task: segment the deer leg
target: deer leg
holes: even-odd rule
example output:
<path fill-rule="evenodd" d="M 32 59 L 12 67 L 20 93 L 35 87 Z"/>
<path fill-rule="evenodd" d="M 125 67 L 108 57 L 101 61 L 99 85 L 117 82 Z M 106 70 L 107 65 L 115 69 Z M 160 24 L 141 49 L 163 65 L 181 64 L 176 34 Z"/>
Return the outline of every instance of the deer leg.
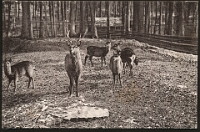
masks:
<path fill-rule="evenodd" d="M 89 58 L 91 62 L 92 67 L 93 67 L 92 56 L 89 57 Z"/>
<path fill-rule="evenodd" d="M 29 77 L 28 88 L 29 90 L 31 79 L 31 77 Z"/>
<path fill-rule="evenodd" d="M 8 89 L 10 85 L 10 84 L 12 81 L 12 79 L 9 79 L 9 82 L 7 88 L 7 92 L 8 90 Z"/>
<path fill-rule="evenodd" d="M 115 74 L 113 72 L 113 88 L 115 88 Z"/>
<path fill-rule="evenodd" d="M 123 63 L 123 67 L 124 73 L 125 75 L 125 65 L 127 64 Z"/>
<path fill-rule="evenodd" d="M 86 65 L 86 62 L 88 58 L 88 55 L 86 55 L 85 58 L 85 64 L 83 65 Z"/>
<path fill-rule="evenodd" d="M 130 64 L 129 63 L 130 71 L 129 77 L 130 75 L 131 77 L 133 73 L 132 72 L 132 67 L 134 67 Z"/>
<path fill-rule="evenodd" d="M 76 97 L 78 97 L 78 83 L 79 77 L 76 77 L 75 81 L 76 85 Z"/>
<path fill-rule="evenodd" d="M 72 77 L 70 77 L 70 81 L 69 92 L 70 93 L 69 96 L 70 96 L 70 98 L 73 93 L 73 81 Z"/>
<path fill-rule="evenodd" d="M 104 62 L 106 66 L 106 58 L 104 56 Z"/>
<path fill-rule="evenodd" d="M 103 66 L 103 62 L 104 58 L 102 56 L 101 58 L 101 66 Z"/>
<path fill-rule="evenodd" d="M 32 78 L 33 90 L 35 88 L 33 76 Z"/>
<path fill-rule="evenodd" d="M 17 84 L 17 79 L 18 81 L 17 77 L 15 77 L 14 82 L 14 94 L 16 94 Z"/>
<path fill-rule="evenodd" d="M 122 87 L 121 78 L 120 74 L 118 74 L 118 78 L 120 82 L 120 86 Z"/>

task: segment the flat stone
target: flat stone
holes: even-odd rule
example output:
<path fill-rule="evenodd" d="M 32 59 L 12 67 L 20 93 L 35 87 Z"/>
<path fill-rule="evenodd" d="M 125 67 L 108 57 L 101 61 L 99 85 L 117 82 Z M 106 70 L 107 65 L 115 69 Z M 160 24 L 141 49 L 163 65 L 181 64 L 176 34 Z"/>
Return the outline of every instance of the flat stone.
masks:
<path fill-rule="evenodd" d="M 72 107 L 68 107 L 70 108 L 63 107 L 59 107 L 59 109 L 55 108 L 53 110 L 49 110 L 49 111 L 52 116 L 54 116 L 67 120 L 79 118 L 85 119 L 90 118 L 96 118 L 107 117 L 109 116 L 109 112 L 108 109 L 98 108 L 100 107 L 88 106 L 76 106 Z"/>

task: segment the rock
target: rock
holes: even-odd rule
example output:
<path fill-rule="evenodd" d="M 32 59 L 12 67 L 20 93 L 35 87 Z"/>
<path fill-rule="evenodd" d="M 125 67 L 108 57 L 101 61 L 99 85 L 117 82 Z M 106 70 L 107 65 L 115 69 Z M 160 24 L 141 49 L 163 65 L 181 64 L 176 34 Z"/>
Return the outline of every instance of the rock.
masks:
<path fill-rule="evenodd" d="M 49 110 L 49 111 L 52 116 L 54 116 L 64 119 L 68 120 L 81 118 L 83 119 L 94 118 L 107 117 L 109 116 L 109 112 L 108 109 L 103 109 L 98 107 L 90 106 L 82 106 L 72 105 L 75 107 L 59 107 L 59 109 L 57 108 L 53 108 L 55 109 Z"/>
<path fill-rule="evenodd" d="M 185 85 L 177 85 L 177 87 L 182 89 L 187 88 Z"/>

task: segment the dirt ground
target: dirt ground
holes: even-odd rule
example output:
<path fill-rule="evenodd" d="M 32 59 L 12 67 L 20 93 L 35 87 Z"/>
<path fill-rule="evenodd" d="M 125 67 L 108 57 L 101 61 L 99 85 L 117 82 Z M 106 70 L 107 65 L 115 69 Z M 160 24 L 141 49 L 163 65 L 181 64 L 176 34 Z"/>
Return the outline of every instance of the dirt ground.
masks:
<path fill-rule="evenodd" d="M 101 67 L 100 58 L 93 58 L 94 66 L 92 68 L 88 59 L 87 65 L 83 67 L 83 74 L 80 81 L 79 90 L 80 97 L 73 97 L 69 98 L 68 85 L 69 87 L 69 80 L 64 67 L 64 60 L 65 56 L 68 51 L 66 44 L 62 41 L 56 41 L 52 39 L 51 40 L 27 41 L 23 47 L 16 49 L 15 54 L 8 53 L 8 56 L 12 56 L 13 64 L 23 60 L 29 60 L 34 61 L 37 70 L 35 72 L 35 89 L 27 89 L 28 79 L 25 77 L 20 78 L 16 96 L 13 93 L 14 86 L 13 82 L 7 92 L 7 87 L 8 81 L 3 72 L 2 75 L 2 128 L 178 128 L 182 129 L 189 128 L 197 128 L 197 62 L 192 62 L 180 61 L 172 57 L 151 52 L 150 50 L 134 46 L 133 42 L 123 42 L 121 48 L 128 47 L 133 48 L 139 60 L 138 66 L 133 66 L 133 76 L 128 75 L 129 71 L 127 67 L 127 73 L 122 75 L 122 79 L 123 87 L 121 88 L 118 81 L 114 90 L 112 86 L 112 76 L 110 71 L 108 65 Z M 74 120 L 70 121 L 54 117 L 54 122 L 40 121 L 42 119 L 47 119 L 49 115 L 43 111 L 39 113 L 35 108 L 44 103 L 48 107 L 66 107 L 75 102 L 80 101 L 80 98 L 85 102 L 94 104 L 99 107 L 106 108 L 109 110 L 109 117 L 84 120 Z M 83 39 L 81 49 L 82 62 L 84 62 L 84 58 L 86 53 L 86 46 L 93 45 L 102 46 L 107 40 L 101 40 Z M 112 53 L 111 51 L 106 58 L 107 64 L 108 64 Z M 116 43 L 118 40 L 113 40 L 112 43 Z M 2 62 L 2 72 L 4 71 Z"/>

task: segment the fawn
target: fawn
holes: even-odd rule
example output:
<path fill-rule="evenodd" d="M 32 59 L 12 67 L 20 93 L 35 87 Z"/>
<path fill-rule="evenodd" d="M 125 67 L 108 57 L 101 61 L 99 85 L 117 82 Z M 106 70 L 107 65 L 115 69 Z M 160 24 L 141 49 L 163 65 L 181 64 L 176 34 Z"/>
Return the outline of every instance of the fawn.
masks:
<path fill-rule="evenodd" d="M 35 69 L 35 65 L 34 67 L 33 62 L 29 61 L 23 61 L 18 63 L 11 66 L 11 57 L 8 61 L 7 58 L 4 63 L 4 70 L 5 74 L 7 77 L 9 81 L 7 89 L 7 91 L 9 87 L 11 82 L 12 82 L 13 79 L 14 81 L 14 87 L 15 85 L 14 91 L 16 94 L 17 84 L 18 78 L 24 75 L 28 77 L 29 78 L 28 87 L 29 89 L 31 80 L 33 85 L 33 89 L 35 88 L 34 83 L 33 74 Z"/>

